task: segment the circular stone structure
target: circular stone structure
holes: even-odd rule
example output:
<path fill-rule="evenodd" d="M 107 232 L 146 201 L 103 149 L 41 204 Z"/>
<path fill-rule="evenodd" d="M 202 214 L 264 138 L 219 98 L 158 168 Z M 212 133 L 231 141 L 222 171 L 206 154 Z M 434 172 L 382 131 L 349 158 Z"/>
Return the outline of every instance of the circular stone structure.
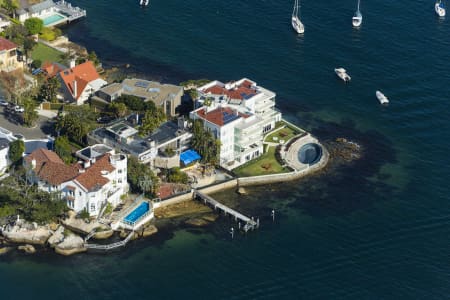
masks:
<path fill-rule="evenodd" d="M 316 163 L 321 159 L 322 155 L 322 150 L 321 146 L 315 143 L 309 143 L 304 145 L 299 149 L 298 154 L 298 158 L 301 163 L 309 165 L 312 165 Z"/>

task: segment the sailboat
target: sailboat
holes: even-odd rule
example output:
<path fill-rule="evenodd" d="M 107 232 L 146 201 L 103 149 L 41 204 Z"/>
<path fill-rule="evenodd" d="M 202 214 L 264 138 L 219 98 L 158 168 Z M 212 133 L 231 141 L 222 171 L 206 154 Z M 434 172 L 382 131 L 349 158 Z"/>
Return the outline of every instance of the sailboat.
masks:
<path fill-rule="evenodd" d="M 440 17 L 444 17 L 446 15 L 446 11 L 444 5 L 441 1 L 442 0 L 438 0 L 435 4 L 435 10 L 436 14 Z"/>
<path fill-rule="evenodd" d="M 360 12 L 360 0 L 358 0 L 357 10 L 354 15 L 352 19 L 353 28 L 354 27 L 359 27 L 361 25 L 362 21 L 362 14 Z"/>
<path fill-rule="evenodd" d="M 299 0 L 295 0 L 294 7 L 291 20 L 293 29 L 299 34 L 305 33 L 304 32 L 304 26 L 300 20 L 298 16 L 299 8 Z"/>
<path fill-rule="evenodd" d="M 149 0 L 140 0 L 140 5 L 143 6 L 147 6 L 149 4 Z"/>

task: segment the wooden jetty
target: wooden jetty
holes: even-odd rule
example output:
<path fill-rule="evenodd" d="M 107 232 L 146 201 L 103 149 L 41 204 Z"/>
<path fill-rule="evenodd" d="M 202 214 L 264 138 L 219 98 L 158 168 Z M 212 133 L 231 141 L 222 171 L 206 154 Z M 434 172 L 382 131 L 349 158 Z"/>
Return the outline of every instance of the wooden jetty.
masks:
<path fill-rule="evenodd" d="M 211 205 L 215 210 L 217 209 L 221 210 L 226 214 L 224 215 L 228 214 L 234 217 L 235 221 L 241 221 L 244 223 L 243 230 L 246 232 L 254 229 L 259 227 L 259 220 L 256 221 L 252 218 L 250 218 L 227 206 L 219 202 L 211 197 L 196 190 L 194 190 L 193 194 L 193 198 L 202 200 L 206 204 Z"/>
<path fill-rule="evenodd" d="M 90 244 L 86 243 L 85 242 L 84 247 L 88 249 L 105 250 L 106 251 L 111 250 L 116 248 L 125 246 L 131 239 L 133 236 L 135 232 L 136 231 L 131 231 L 130 233 L 124 240 L 110 244 L 105 245 L 95 244 Z"/>

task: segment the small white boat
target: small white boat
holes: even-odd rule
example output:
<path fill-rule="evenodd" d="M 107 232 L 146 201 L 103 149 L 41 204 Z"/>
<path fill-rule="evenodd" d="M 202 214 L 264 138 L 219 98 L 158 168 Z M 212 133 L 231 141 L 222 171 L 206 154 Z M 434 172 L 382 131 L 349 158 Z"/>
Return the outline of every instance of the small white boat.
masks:
<path fill-rule="evenodd" d="M 385 105 L 389 104 L 389 100 L 388 99 L 382 92 L 378 91 L 376 91 L 376 96 L 381 104 Z"/>
<path fill-rule="evenodd" d="M 446 15 L 446 11 L 444 5 L 441 1 L 442 0 L 438 0 L 435 4 L 435 10 L 436 14 L 440 17 L 444 17 Z"/>
<path fill-rule="evenodd" d="M 299 0 L 295 0 L 294 7 L 292 15 L 291 22 L 293 29 L 299 34 L 305 33 L 304 32 L 304 26 L 302 22 L 300 20 L 298 16 L 299 12 Z"/>
<path fill-rule="evenodd" d="M 352 23 L 353 27 L 357 27 L 361 26 L 362 22 L 362 15 L 360 11 L 360 0 L 358 0 L 357 10 L 356 11 L 352 19 Z"/>
<path fill-rule="evenodd" d="M 344 68 L 335 68 L 334 70 L 337 76 L 343 80 L 343 81 L 348 82 L 351 80 L 351 77 L 349 76 Z"/>
<path fill-rule="evenodd" d="M 140 5 L 143 6 L 147 6 L 149 4 L 149 0 L 140 0 Z"/>

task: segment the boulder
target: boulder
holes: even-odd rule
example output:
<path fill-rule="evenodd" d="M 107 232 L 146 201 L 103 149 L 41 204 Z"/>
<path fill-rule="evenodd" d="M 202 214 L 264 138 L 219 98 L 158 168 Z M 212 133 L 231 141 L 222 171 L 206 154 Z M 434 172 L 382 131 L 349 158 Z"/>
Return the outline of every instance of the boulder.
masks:
<path fill-rule="evenodd" d="M 48 238 L 53 234 L 46 226 L 37 226 L 37 224 L 32 224 L 24 222 L 16 222 L 16 225 L 12 226 L 7 226 L 2 232 L 5 238 L 9 241 L 16 243 L 21 243 L 43 245 L 47 242 Z"/>
<path fill-rule="evenodd" d="M 10 247 L 3 247 L 1 248 L 0 249 L 0 256 L 5 254 L 9 252 L 14 248 Z"/>
<path fill-rule="evenodd" d="M 63 226 L 59 225 L 59 226 L 54 232 L 52 236 L 47 241 L 50 247 L 54 248 L 56 245 L 61 243 L 64 239 L 64 230 L 65 230 Z"/>
<path fill-rule="evenodd" d="M 247 192 L 245 188 L 243 187 L 239 187 L 237 191 L 238 194 L 242 195 L 247 194 Z"/>
<path fill-rule="evenodd" d="M 146 226 L 143 230 L 142 233 L 142 237 L 146 237 L 154 234 L 158 232 L 158 231 L 157 227 L 153 225 L 148 225 L 150 226 Z"/>
<path fill-rule="evenodd" d="M 59 254 L 67 256 L 87 251 L 87 250 L 84 246 L 84 241 L 80 236 L 73 234 L 69 234 L 71 235 L 66 236 L 62 242 L 55 246 L 55 252 Z"/>
<path fill-rule="evenodd" d="M 36 249 L 34 248 L 35 247 L 29 244 L 25 244 L 27 245 L 22 245 L 18 246 L 18 250 L 21 250 L 28 254 L 32 254 L 36 252 Z"/>
<path fill-rule="evenodd" d="M 209 222 L 213 222 L 216 221 L 219 216 L 216 214 L 210 213 L 212 214 L 207 214 L 202 217 L 205 220 Z"/>
<path fill-rule="evenodd" d="M 185 224 L 197 227 L 201 227 L 209 224 L 209 222 L 202 218 L 192 218 L 185 221 Z"/>
<path fill-rule="evenodd" d="M 111 229 L 109 229 L 105 230 L 96 232 L 94 236 L 92 237 L 95 239 L 107 239 L 111 237 L 114 233 L 115 232 Z"/>

